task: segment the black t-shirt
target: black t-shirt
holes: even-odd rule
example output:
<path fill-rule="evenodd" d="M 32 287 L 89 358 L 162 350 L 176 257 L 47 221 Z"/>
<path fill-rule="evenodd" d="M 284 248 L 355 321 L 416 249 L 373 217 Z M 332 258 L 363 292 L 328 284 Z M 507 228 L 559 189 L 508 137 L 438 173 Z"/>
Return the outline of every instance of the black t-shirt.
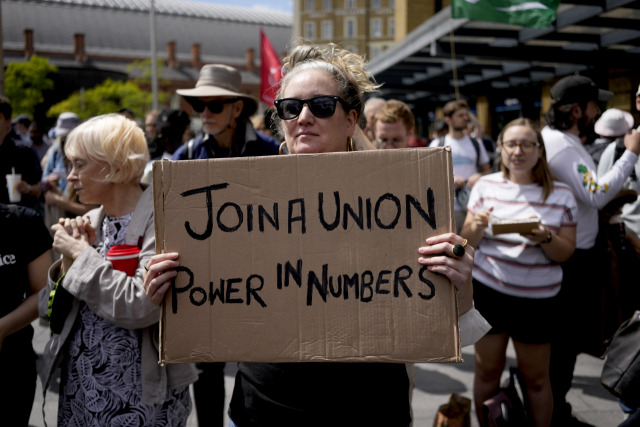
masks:
<path fill-rule="evenodd" d="M 229 413 L 230 417 L 239 427 L 262 426 L 297 427 L 344 426 L 367 426 L 404 427 L 410 424 L 409 382 L 405 365 L 388 363 L 295 363 L 277 364 L 255 363 L 239 363 Z"/>
<path fill-rule="evenodd" d="M 10 206 L 0 203 L 0 268 L 0 317 L 7 315 L 19 306 L 30 292 L 27 265 L 52 247 L 52 239 L 40 215 L 34 210 L 19 206 Z M 0 355 L 4 357 L 19 354 L 32 353 L 31 341 L 33 336 L 33 329 L 30 325 L 6 338 L 3 343 Z"/>
<path fill-rule="evenodd" d="M 22 175 L 22 180 L 32 185 L 36 184 L 40 181 L 42 174 L 42 170 L 37 156 L 34 150 L 29 147 L 23 146 L 16 146 L 15 143 L 8 135 L 0 147 L 0 203 L 9 203 L 9 196 L 6 179 L 6 175 L 14 172 Z M 38 199 L 28 194 L 22 194 L 21 201 L 16 204 L 33 208 L 40 208 Z"/>

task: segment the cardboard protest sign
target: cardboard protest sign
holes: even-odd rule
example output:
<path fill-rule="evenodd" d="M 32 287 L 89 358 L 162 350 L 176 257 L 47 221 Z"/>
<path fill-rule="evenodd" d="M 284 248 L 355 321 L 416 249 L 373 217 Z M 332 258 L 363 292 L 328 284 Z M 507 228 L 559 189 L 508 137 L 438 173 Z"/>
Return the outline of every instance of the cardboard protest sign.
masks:
<path fill-rule="evenodd" d="M 452 198 L 453 175 L 449 148 L 435 148 L 186 161 L 153 164 L 157 252 L 180 252 L 179 272 L 165 298 L 160 326 L 160 362 L 173 363 L 208 361 L 294 362 L 301 361 L 385 361 L 392 362 L 461 361 L 455 292 L 448 279 L 431 273 L 418 262 L 418 249 L 428 236 L 453 231 Z"/>

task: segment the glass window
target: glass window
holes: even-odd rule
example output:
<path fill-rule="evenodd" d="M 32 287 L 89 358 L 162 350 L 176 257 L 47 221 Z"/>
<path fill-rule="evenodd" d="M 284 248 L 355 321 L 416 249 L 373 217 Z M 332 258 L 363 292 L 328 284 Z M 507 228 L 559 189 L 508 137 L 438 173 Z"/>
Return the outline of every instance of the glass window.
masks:
<path fill-rule="evenodd" d="M 356 34 L 356 23 L 354 18 L 347 18 L 345 21 L 345 38 L 355 38 Z"/>
<path fill-rule="evenodd" d="M 345 9 L 354 9 L 355 7 L 355 0 L 345 0 Z"/>
<path fill-rule="evenodd" d="M 305 29 L 305 38 L 309 39 L 310 40 L 314 40 L 315 38 L 315 24 L 312 22 L 306 22 L 304 27 Z"/>
<path fill-rule="evenodd" d="M 381 6 L 381 1 L 379 0 L 372 0 L 371 4 L 371 8 L 374 9 L 379 9 Z"/>
<path fill-rule="evenodd" d="M 332 40 L 333 38 L 333 22 L 331 21 L 323 21 L 322 26 L 322 38 L 325 40 Z"/>
<path fill-rule="evenodd" d="M 388 21 L 388 30 L 390 38 L 395 36 L 395 19 L 392 17 L 390 17 Z"/>
<path fill-rule="evenodd" d="M 323 0 L 323 10 L 326 11 L 331 11 L 332 9 L 332 0 Z"/>
<path fill-rule="evenodd" d="M 375 18 L 371 20 L 371 36 L 374 38 L 378 38 L 382 37 L 382 23 L 380 18 Z"/>
<path fill-rule="evenodd" d="M 313 12 L 314 10 L 314 0 L 306 0 L 305 3 L 305 10 L 308 12 Z"/>

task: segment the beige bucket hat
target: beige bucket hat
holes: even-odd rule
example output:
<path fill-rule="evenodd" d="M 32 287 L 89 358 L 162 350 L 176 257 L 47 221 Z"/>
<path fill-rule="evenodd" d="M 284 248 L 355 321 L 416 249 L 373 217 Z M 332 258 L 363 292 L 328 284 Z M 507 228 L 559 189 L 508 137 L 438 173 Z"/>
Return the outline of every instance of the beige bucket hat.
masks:
<path fill-rule="evenodd" d="M 241 92 L 241 76 L 238 70 L 230 66 L 219 64 L 209 64 L 202 67 L 195 88 L 191 89 L 182 89 L 175 91 L 180 95 L 184 97 L 189 101 L 188 98 L 209 97 L 234 97 L 241 98 L 244 102 L 243 112 L 246 117 L 253 115 L 257 109 L 257 100 L 251 96 Z"/>

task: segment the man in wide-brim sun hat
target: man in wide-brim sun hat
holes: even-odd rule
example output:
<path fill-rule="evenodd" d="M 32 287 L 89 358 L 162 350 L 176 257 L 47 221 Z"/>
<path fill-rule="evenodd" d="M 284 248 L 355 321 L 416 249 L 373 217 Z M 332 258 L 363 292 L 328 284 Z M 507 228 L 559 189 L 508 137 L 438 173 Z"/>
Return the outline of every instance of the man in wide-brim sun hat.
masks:
<path fill-rule="evenodd" d="M 256 112 L 258 104 L 256 99 L 242 92 L 241 76 L 239 71 L 232 67 L 220 64 L 209 64 L 202 67 L 196 86 L 192 89 L 182 89 L 177 91 L 191 106 L 195 112 L 200 114 L 203 130 L 202 134 L 187 143 L 176 151 L 173 160 L 220 158 L 229 157 L 269 155 L 278 153 L 278 145 L 274 139 L 255 131 L 252 126 L 249 117 Z"/>

